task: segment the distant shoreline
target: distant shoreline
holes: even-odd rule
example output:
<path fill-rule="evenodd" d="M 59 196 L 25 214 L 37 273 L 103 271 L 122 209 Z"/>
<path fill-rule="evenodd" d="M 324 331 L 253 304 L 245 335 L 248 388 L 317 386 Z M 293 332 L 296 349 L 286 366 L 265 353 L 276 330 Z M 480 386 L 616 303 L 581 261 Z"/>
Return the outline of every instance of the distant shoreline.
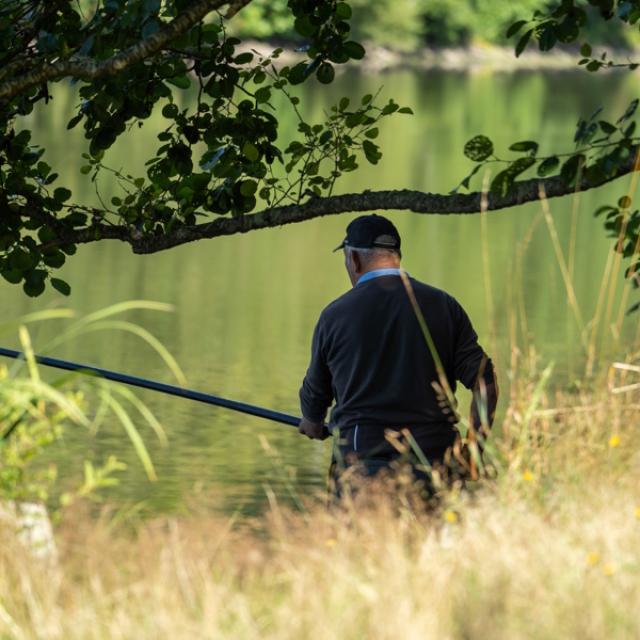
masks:
<path fill-rule="evenodd" d="M 578 50 L 570 51 L 556 49 L 552 52 L 546 53 L 535 50 L 526 51 L 517 59 L 512 47 L 503 47 L 486 44 L 479 44 L 462 47 L 433 48 L 425 47 L 414 51 L 404 52 L 369 43 L 364 43 L 367 52 L 365 58 L 357 63 L 357 68 L 369 72 L 382 72 L 401 68 L 424 70 L 435 69 L 457 71 L 463 71 L 489 68 L 498 71 L 543 70 L 564 70 L 581 69 L 578 63 L 581 57 Z M 264 55 L 269 55 L 276 47 L 284 48 L 279 60 L 283 64 L 291 64 L 305 59 L 305 55 L 295 51 L 296 43 L 283 41 L 263 41 L 244 39 L 238 49 L 243 51 L 254 50 Z M 607 49 L 608 56 L 614 60 L 625 61 L 632 55 L 640 55 L 637 51 Z"/>

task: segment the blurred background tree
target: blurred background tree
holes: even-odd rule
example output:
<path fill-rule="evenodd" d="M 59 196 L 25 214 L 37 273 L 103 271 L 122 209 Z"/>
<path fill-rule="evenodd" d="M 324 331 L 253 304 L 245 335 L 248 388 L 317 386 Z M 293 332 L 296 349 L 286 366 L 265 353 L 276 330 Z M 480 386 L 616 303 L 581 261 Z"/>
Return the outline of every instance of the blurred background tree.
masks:
<path fill-rule="evenodd" d="M 353 0 L 352 34 L 358 39 L 404 51 L 426 46 L 439 47 L 481 44 L 508 45 L 505 34 L 509 25 L 518 19 L 527 18 L 537 10 L 544 11 L 556 3 L 542 0 Z M 292 16 L 287 7 L 287 0 L 255 0 L 237 16 L 233 26 L 235 33 L 243 37 L 297 39 Z M 584 33 L 591 43 L 624 48 L 639 44 L 638 34 L 623 23 L 604 22 L 595 16 L 595 10 L 583 3 L 591 15 Z"/>

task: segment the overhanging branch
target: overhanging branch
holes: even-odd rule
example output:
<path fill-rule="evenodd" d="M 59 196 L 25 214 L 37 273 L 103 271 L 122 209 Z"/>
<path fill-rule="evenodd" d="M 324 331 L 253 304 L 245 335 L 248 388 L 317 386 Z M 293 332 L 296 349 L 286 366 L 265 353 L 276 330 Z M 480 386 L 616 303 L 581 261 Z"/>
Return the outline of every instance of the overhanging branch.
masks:
<path fill-rule="evenodd" d="M 484 211 L 495 211 L 539 200 L 541 186 L 549 199 L 596 188 L 639 169 L 636 156 L 637 150 L 633 150 L 628 160 L 619 167 L 615 175 L 592 184 L 584 179 L 576 186 L 570 187 L 559 177 L 526 180 L 515 184 L 510 193 L 505 196 L 479 192 L 464 194 L 436 194 L 412 190 L 366 191 L 358 193 L 311 199 L 302 204 L 266 209 L 253 214 L 239 217 L 221 217 L 210 222 L 192 226 L 184 226 L 165 236 L 145 236 L 131 242 L 134 253 L 152 253 L 197 240 L 240 233 L 304 221 L 319 217 L 344 213 L 389 210 L 404 210 L 422 214 L 442 215 L 461 214 L 475 214 Z"/>
<path fill-rule="evenodd" d="M 199 0 L 155 33 L 132 46 L 105 60 L 98 62 L 88 57 L 78 57 L 42 66 L 36 70 L 6 81 L 0 84 L 0 101 L 7 101 L 27 90 L 42 83 L 67 77 L 72 77 L 87 80 L 94 80 L 101 77 L 117 74 L 132 65 L 150 57 L 157 53 L 204 18 L 208 13 L 229 3 L 229 0 Z"/>
<path fill-rule="evenodd" d="M 323 216 L 352 212 L 391 210 L 404 210 L 422 214 L 446 215 L 457 214 L 474 214 L 483 211 L 495 211 L 540 200 L 541 187 L 548 199 L 559 197 L 596 188 L 639 169 L 635 148 L 630 157 L 611 177 L 595 182 L 588 182 L 584 179 L 576 186 L 570 187 L 559 177 L 532 179 L 516 183 L 510 193 L 505 196 L 479 192 L 467 194 L 435 194 L 412 190 L 369 191 L 326 197 L 313 198 L 301 204 L 265 209 L 250 215 L 231 217 L 219 217 L 208 223 L 180 227 L 165 235 L 147 235 L 131 227 L 103 225 L 57 233 L 58 241 L 54 244 L 78 244 L 94 242 L 98 239 L 116 239 L 130 243 L 135 253 L 144 254 L 153 253 L 198 240 L 230 235 L 304 221 Z"/>

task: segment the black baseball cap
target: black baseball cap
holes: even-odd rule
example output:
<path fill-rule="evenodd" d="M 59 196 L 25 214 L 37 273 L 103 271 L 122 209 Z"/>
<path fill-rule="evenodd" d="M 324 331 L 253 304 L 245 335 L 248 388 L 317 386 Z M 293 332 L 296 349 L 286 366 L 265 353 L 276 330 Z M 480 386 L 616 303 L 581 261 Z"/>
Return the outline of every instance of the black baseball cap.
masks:
<path fill-rule="evenodd" d="M 348 246 L 356 249 L 383 248 L 400 252 L 401 240 L 398 231 L 391 221 L 382 216 L 375 214 L 370 214 L 361 216 L 355 219 L 347 226 L 346 233 L 346 237 L 340 245 L 334 249 L 334 252 Z"/>

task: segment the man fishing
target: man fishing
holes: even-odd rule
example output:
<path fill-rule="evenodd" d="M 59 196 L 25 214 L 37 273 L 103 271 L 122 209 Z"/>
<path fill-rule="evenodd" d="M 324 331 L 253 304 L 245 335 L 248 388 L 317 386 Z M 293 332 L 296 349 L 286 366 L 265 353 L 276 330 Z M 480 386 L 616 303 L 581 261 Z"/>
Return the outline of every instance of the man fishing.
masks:
<path fill-rule="evenodd" d="M 480 447 L 493 420 L 499 394 L 493 364 L 478 343 L 478 338 L 464 309 L 454 298 L 445 292 L 411 278 L 401 268 L 401 239 L 393 223 L 382 216 L 372 214 L 358 217 L 348 225 L 345 239 L 335 250 L 343 249 L 346 269 L 353 288 L 330 304 L 322 312 L 313 333 L 311 361 L 300 390 L 302 417 L 298 431 L 312 439 L 323 439 L 328 434 L 324 423 L 329 406 L 335 401 L 329 427 L 339 430 L 339 442 L 333 458 L 344 469 L 357 464 L 366 476 L 374 476 L 400 458 L 403 447 L 398 445 L 399 439 L 405 441 L 404 451 L 411 449 L 409 459 L 418 478 L 426 477 L 419 461 L 426 459 L 431 465 L 444 463 L 446 453 L 458 438 L 454 394 L 457 380 L 474 392 L 470 413 L 470 422 Z"/>

